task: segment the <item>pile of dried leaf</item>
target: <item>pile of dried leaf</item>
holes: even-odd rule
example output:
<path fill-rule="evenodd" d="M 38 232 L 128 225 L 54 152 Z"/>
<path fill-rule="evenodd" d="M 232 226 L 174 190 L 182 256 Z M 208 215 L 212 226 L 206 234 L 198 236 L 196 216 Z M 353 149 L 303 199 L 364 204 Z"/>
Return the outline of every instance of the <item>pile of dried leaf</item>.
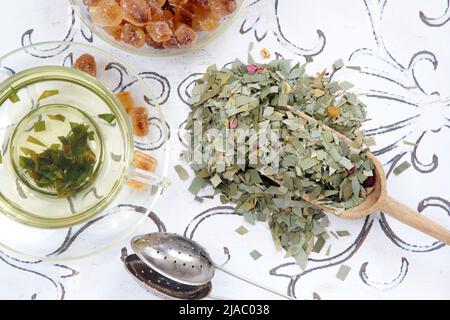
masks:
<path fill-rule="evenodd" d="M 302 196 L 306 194 L 311 198 L 332 207 L 339 213 L 360 203 L 373 185 L 373 163 L 365 157 L 364 136 L 360 128 L 366 117 L 365 106 L 351 93 L 347 91 L 352 85 L 347 82 L 334 82 L 326 71 L 314 76 L 305 74 L 305 65 L 292 65 L 292 61 L 279 59 L 266 64 L 245 64 L 237 60 L 228 68 L 219 69 L 210 65 L 202 79 L 198 81 L 192 91 L 191 108 L 187 123 L 189 147 L 182 155 L 197 174 L 189 190 L 195 195 L 208 184 L 212 185 L 224 203 L 236 203 L 236 208 L 249 222 L 268 221 L 275 241 L 287 250 L 287 256 L 292 256 L 303 269 L 306 263 L 310 251 L 320 252 L 328 236 L 325 229 L 328 225 L 328 220 L 323 212 L 302 200 Z M 276 143 L 269 141 L 266 150 L 276 151 L 279 158 L 279 166 L 275 169 L 271 164 L 263 161 L 240 163 L 232 160 L 244 150 L 244 157 L 248 158 L 255 154 L 261 158 L 265 155 L 251 137 L 237 142 L 229 129 L 248 131 L 272 130 L 279 133 Z M 332 133 L 321 130 L 320 122 L 327 125 L 355 141 L 352 145 L 345 144 Z M 307 121 L 296 116 L 295 111 L 302 111 L 317 120 Z M 204 156 L 203 161 L 194 161 L 196 151 Z M 333 72 L 343 66 L 339 60 L 333 66 Z M 208 129 L 215 129 L 217 134 L 207 135 Z M 202 140 L 197 139 L 203 134 Z"/>

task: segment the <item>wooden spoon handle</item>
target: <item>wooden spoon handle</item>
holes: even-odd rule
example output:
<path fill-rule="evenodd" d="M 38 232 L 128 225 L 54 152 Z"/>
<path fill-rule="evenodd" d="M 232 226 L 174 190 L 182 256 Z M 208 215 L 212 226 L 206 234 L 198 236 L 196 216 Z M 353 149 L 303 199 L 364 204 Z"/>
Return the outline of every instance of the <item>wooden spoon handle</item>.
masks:
<path fill-rule="evenodd" d="M 423 232 L 428 235 L 437 239 L 450 246 L 450 231 L 444 227 L 437 223 L 414 210 L 408 207 L 394 199 L 388 196 L 379 204 L 379 209 L 383 212 L 412 227 Z"/>

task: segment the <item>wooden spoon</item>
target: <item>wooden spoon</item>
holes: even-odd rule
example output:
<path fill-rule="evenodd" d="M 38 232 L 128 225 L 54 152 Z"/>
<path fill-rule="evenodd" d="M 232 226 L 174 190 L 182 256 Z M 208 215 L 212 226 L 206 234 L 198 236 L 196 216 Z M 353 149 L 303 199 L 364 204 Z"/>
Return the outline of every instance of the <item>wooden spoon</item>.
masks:
<path fill-rule="evenodd" d="M 437 239 L 450 246 L 450 231 L 437 223 L 394 199 L 387 194 L 386 178 L 383 167 L 379 160 L 370 151 L 366 152 L 367 157 L 373 161 L 375 167 L 374 171 L 375 175 L 375 185 L 373 189 L 367 196 L 361 204 L 336 215 L 345 219 L 355 219 L 364 217 L 376 211 L 381 211 L 400 221 Z M 344 135 L 333 129 L 325 125 L 321 124 L 323 130 L 335 132 L 340 140 L 348 144 L 352 145 L 353 141 Z M 336 213 L 333 209 L 328 206 L 317 203 L 306 195 L 301 197 L 306 201 L 328 212 Z M 317 121 L 305 113 L 293 110 L 290 106 L 282 108 L 306 120 Z M 271 177 L 267 177 L 279 184 L 280 182 Z"/>

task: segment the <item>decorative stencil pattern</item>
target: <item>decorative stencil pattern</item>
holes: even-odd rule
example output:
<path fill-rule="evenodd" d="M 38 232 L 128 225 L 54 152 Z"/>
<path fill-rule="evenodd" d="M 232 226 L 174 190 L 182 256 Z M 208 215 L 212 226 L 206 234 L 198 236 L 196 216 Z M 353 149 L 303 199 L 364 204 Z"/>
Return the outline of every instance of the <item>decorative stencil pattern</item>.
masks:
<path fill-rule="evenodd" d="M 336 79 L 347 79 L 355 84 L 354 90 L 368 106 L 369 119 L 365 125 L 367 135 L 375 138 L 377 143 L 371 150 L 382 160 L 388 177 L 388 188 L 392 196 L 450 228 L 450 194 L 448 184 L 450 173 L 450 116 L 449 63 L 450 0 L 419 1 L 357 0 L 342 2 L 330 0 L 245 0 L 242 14 L 221 38 L 198 52 L 163 58 L 134 57 L 110 47 L 100 40 L 83 24 L 65 2 L 23 0 L 6 6 L 0 15 L 3 26 L 10 26 L 8 33 L 2 37 L 1 55 L 16 47 L 47 40 L 61 40 L 87 42 L 104 48 L 126 60 L 137 69 L 144 80 L 152 87 L 156 100 L 161 104 L 167 123 L 158 118 L 149 119 L 156 140 L 146 144 L 136 141 L 136 148 L 150 152 L 163 146 L 162 129 L 166 125 L 171 134 L 171 153 L 169 177 L 174 183 L 162 196 L 153 213 L 136 234 L 155 231 L 178 232 L 203 244 L 216 262 L 235 272 L 256 280 L 299 299 L 412 298 L 450 298 L 449 247 L 400 224 L 381 211 L 359 221 L 346 221 L 331 216 L 331 231 L 348 230 L 351 235 L 338 240 L 331 237 L 322 251 L 311 255 L 306 270 L 301 270 L 292 259 L 285 259 L 282 252 L 275 249 L 268 229 L 264 224 L 249 225 L 229 206 L 224 206 L 216 199 L 193 198 L 187 191 L 190 181 L 180 181 L 172 167 L 180 163 L 179 155 L 184 145 L 184 128 L 190 89 L 209 64 L 225 65 L 236 58 L 246 61 L 249 43 L 254 42 L 253 56 L 260 62 L 259 49 L 268 48 L 274 58 L 289 58 L 303 62 L 313 57 L 310 73 L 330 67 L 335 60 L 342 58 L 347 65 L 332 76 Z M 56 263 L 29 260 L 6 251 L 0 251 L 0 298 L 45 299 L 110 298 L 158 299 L 138 286 L 124 270 L 121 259 L 132 249 L 126 241 L 111 250 L 85 260 Z M 234 298 L 276 298 L 218 272 L 213 282 L 213 295 Z M 62 242 L 49 256 L 57 256 L 68 251 L 79 242 L 97 220 L 71 228 Z M 117 82 L 114 92 L 122 92 L 136 83 L 120 64 L 109 63 L 105 68 Z M 74 55 L 61 45 L 42 51 L 28 50 L 28 54 L 44 59 L 58 55 L 65 57 L 63 65 L 72 66 Z M 112 208 L 110 214 L 127 209 L 135 214 L 145 213 L 145 208 L 129 203 Z M 406 159 L 413 165 L 399 177 L 392 174 L 394 168 Z M 337 280 L 336 275 L 342 263 L 352 268 L 345 281 Z M 248 254 L 255 249 L 263 255 L 256 261 Z M 234 231 L 242 225 L 250 232 L 241 235 Z M 13 74 L 14 70 L 0 65 L 0 71 Z M 150 98 L 144 100 L 152 107 Z M 0 128 L 0 133 L 10 128 Z"/>

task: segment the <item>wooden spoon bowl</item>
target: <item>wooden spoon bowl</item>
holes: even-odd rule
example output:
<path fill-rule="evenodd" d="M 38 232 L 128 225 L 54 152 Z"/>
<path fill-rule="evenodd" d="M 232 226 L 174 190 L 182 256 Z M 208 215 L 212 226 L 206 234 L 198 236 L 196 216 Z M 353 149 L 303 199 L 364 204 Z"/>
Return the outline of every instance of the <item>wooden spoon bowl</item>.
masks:
<path fill-rule="evenodd" d="M 373 189 L 367 196 L 362 203 L 357 206 L 338 214 L 330 207 L 319 203 L 311 199 L 306 195 L 301 198 L 317 207 L 322 209 L 327 212 L 331 212 L 344 219 L 355 219 L 364 217 L 376 211 L 381 211 L 416 229 L 421 231 L 450 246 L 450 231 L 444 227 L 394 199 L 388 195 L 387 190 L 386 176 L 381 162 L 370 152 L 366 152 L 366 156 L 374 162 L 375 185 Z M 323 130 L 332 131 L 344 142 L 351 145 L 353 141 L 344 135 L 333 129 L 323 124 L 321 126 Z M 296 111 L 291 107 L 285 107 L 284 109 L 296 115 L 301 118 L 312 121 L 318 121 L 303 112 Z"/>
<path fill-rule="evenodd" d="M 448 245 L 450 245 L 450 231 L 441 225 L 399 202 L 388 195 L 387 188 L 386 178 L 381 162 L 371 153 L 367 151 L 367 157 L 371 159 L 375 166 L 374 172 L 375 174 L 375 189 L 365 198 L 364 202 L 357 206 L 343 212 L 340 216 L 345 219 L 354 219 L 366 216 L 373 212 L 380 211 L 387 214 L 396 219 L 439 240 Z"/>
<path fill-rule="evenodd" d="M 379 161 L 370 151 L 366 153 L 367 158 L 371 159 L 375 166 L 374 172 L 375 176 L 375 184 L 372 190 L 367 196 L 362 203 L 357 206 L 338 214 L 331 207 L 319 203 L 314 200 L 312 200 L 306 195 L 302 196 L 304 200 L 325 211 L 333 213 L 342 218 L 347 219 L 356 219 L 364 217 L 374 212 L 379 210 L 379 204 L 384 201 L 387 197 L 386 184 L 386 179 L 384 171 L 382 165 Z"/>

